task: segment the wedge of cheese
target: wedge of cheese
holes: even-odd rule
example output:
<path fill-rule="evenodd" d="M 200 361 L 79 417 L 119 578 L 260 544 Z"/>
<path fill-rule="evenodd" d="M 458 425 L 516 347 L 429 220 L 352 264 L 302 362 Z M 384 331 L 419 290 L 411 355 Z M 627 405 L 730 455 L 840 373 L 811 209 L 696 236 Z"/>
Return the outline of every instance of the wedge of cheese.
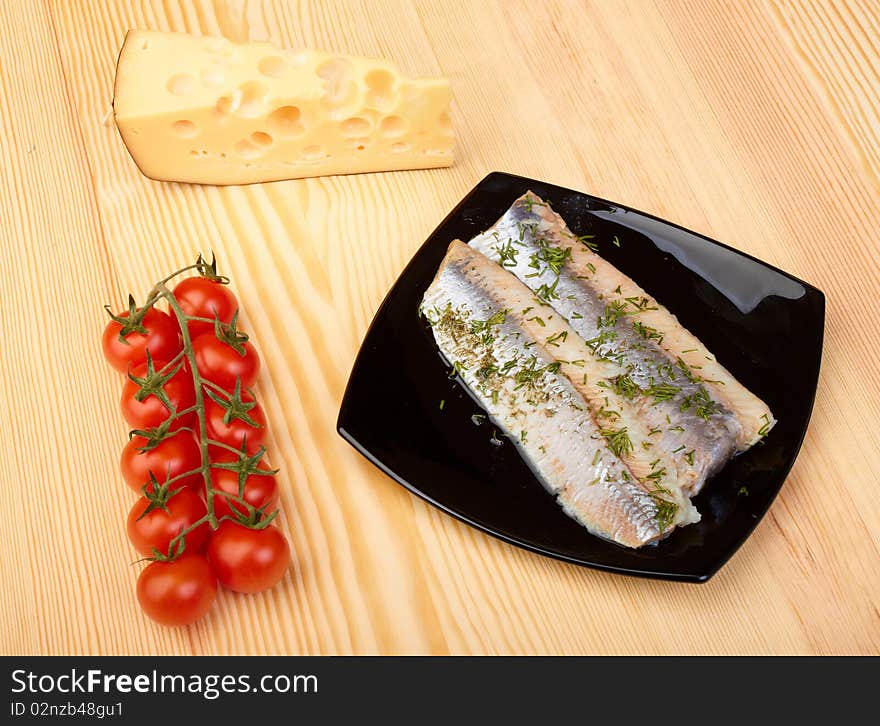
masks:
<path fill-rule="evenodd" d="M 286 51 L 266 43 L 236 44 L 218 37 L 197 37 L 185 34 L 132 30 L 127 34 L 117 64 L 113 107 L 116 124 L 135 163 L 146 176 L 158 180 L 227 185 L 336 174 L 442 167 L 453 163 L 453 133 L 450 118 L 451 89 L 446 79 L 409 79 L 402 77 L 394 65 L 386 61 L 312 51 Z"/>

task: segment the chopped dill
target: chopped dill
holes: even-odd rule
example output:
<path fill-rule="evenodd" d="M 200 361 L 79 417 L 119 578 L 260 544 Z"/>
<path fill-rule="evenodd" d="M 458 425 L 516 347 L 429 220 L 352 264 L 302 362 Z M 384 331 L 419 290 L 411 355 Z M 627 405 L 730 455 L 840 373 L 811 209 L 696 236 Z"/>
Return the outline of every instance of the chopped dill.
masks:
<path fill-rule="evenodd" d="M 499 372 L 503 374 L 507 374 L 515 365 L 517 360 L 517 356 L 515 354 L 514 357 L 507 361 L 499 368 Z"/>
<path fill-rule="evenodd" d="M 625 305 L 616 300 L 610 303 L 606 303 L 603 315 L 598 317 L 597 324 L 599 328 L 607 327 L 611 327 L 615 325 L 619 318 L 626 315 Z"/>
<path fill-rule="evenodd" d="M 619 395 L 631 400 L 641 393 L 641 389 L 632 379 L 628 374 L 623 374 L 611 379 L 612 389 Z"/>
<path fill-rule="evenodd" d="M 650 301 L 645 297 L 625 297 L 626 302 L 633 306 L 637 311 L 642 312 L 648 310 L 657 310 L 657 306 L 650 306 Z"/>
<path fill-rule="evenodd" d="M 614 244 L 617 248 L 621 247 L 621 243 L 617 235 L 615 235 L 612 240 L 612 244 Z"/>
<path fill-rule="evenodd" d="M 546 344 L 551 345 L 560 346 L 567 339 L 568 331 L 561 331 L 545 339 Z"/>
<path fill-rule="evenodd" d="M 685 453 L 683 457 L 689 465 L 693 466 L 695 461 L 695 449 Z"/>
<path fill-rule="evenodd" d="M 476 333 L 483 333 L 482 342 L 487 345 L 491 344 L 493 338 L 491 332 L 492 328 L 502 324 L 505 321 L 508 310 L 499 310 L 486 320 L 475 320 L 471 322 L 471 332 Z"/>
<path fill-rule="evenodd" d="M 649 340 L 655 340 L 659 343 L 662 343 L 663 335 L 654 328 L 645 325 L 635 320 L 632 325 L 634 331 L 643 338 Z"/>
<path fill-rule="evenodd" d="M 678 505 L 663 498 L 655 494 L 651 494 L 656 506 L 655 519 L 658 529 L 662 532 L 668 529 L 674 521 L 678 509 Z"/>
<path fill-rule="evenodd" d="M 555 299 L 559 299 L 559 296 L 556 290 L 558 286 L 559 278 L 558 275 L 551 285 L 543 284 L 535 291 L 537 296 L 545 301 L 549 302 Z"/>
<path fill-rule="evenodd" d="M 582 244 L 592 251 L 594 252 L 598 250 L 598 244 L 594 241 L 595 235 L 590 235 L 588 234 L 575 237 L 576 241 Z"/>
<path fill-rule="evenodd" d="M 674 367 L 670 364 L 658 364 L 657 368 L 658 376 L 663 377 L 664 375 L 671 380 L 675 380 Z"/>
<path fill-rule="evenodd" d="M 697 416 L 706 420 L 712 415 L 720 412 L 724 409 L 720 404 L 712 400 L 704 386 L 700 386 L 697 393 L 693 394 L 692 398 L 694 405 L 694 411 Z"/>
<path fill-rule="evenodd" d="M 653 385 L 645 390 L 646 394 L 654 398 L 654 403 L 655 405 L 660 402 L 670 400 L 681 391 L 679 387 L 671 384 L 663 383 Z"/>
<path fill-rule="evenodd" d="M 691 371 L 690 367 L 679 357 L 676 360 L 676 365 L 684 374 L 687 379 L 691 382 L 698 382 L 698 380 Z"/>
<path fill-rule="evenodd" d="M 540 258 L 555 275 L 559 276 L 562 268 L 565 263 L 571 256 L 571 249 L 555 247 L 543 239 L 538 242 L 540 248 L 539 253 Z"/>
<path fill-rule="evenodd" d="M 499 261 L 502 267 L 515 267 L 517 263 L 517 257 L 518 251 L 514 246 L 512 240 L 510 238 L 505 244 L 496 246 L 493 248 L 497 253 L 499 257 Z"/>
<path fill-rule="evenodd" d="M 600 429 L 600 433 L 605 437 L 608 442 L 608 448 L 618 457 L 628 454 L 632 451 L 632 442 L 627 432 L 627 428 L 623 427 L 619 429 Z"/>
<path fill-rule="evenodd" d="M 666 470 L 662 468 L 660 469 L 653 470 L 645 477 L 658 483 L 666 474 Z"/>

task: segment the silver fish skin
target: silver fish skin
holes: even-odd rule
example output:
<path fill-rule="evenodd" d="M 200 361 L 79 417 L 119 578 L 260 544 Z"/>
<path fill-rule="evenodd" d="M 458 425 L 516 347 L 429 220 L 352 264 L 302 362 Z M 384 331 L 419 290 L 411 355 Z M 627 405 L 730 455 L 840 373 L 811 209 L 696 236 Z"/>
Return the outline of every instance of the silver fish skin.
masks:
<path fill-rule="evenodd" d="M 538 338 L 529 332 L 518 307 L 530 294 L 523 285 L 505 272 L 512 285 L 498 285 L 498 266 L 470 246 L 455 240 L 423 298 L 421 310 L 430 323 L 439 348 L 494 423 L 518 448 L 521 455 L 566 512 L 594 534 L 634 549 L 661 538 L 685 517 L 676 503 L 642 485 L 618 456 L 611 452 L 582 395 L 560 370 L 561 364 Z M 517 287 L 523 292 L 516 298 Z"/>
<path fill-rule="evenodd" d="M 624 402 L 629 417 L 641 420 L 655 434 L 652 444 L 674 460 L 676 480 L 683 491 L 693 494 L 738 451 L 743 429 L 737 416 L 681 358 L 662 348 L 656 327 L 638 328 L 641 319 L 655 321 L 658 315 L 671 316 L 631 281 L 594 254 L 585 243 L 570 232 L 562 219 L 538 196 L 528 193 L 516 201 L 492 228 L 470 240 L 470 246 L 511 272 L 534 292 L 536 304 L 559 313 L 588 346 L 596 359 L 616 365 L 616 375 L 606 381 L 609 387 L 625 384 L 632 397 Z M 609 287 L 620 278 L 631 284 L 630 290 Z M 635 288 L 640 294 L 626 295 Z"/>

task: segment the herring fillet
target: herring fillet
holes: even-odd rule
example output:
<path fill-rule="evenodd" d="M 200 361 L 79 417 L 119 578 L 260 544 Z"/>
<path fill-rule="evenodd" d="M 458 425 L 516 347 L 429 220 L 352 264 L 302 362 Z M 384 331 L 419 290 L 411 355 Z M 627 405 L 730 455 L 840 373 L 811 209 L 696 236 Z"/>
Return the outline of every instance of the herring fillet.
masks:
<path fill-rule="evenodd" d="M 611 450 L 591 414 L 589 404 L 560 368 L 562 364 L 524 324 L 522 312 L 510 306 L 509 287 L 497 285 L 497 271 L 507 275 L 515 292 L 518 281 L 474 249 L 457 240 L 452 242 L 435 278 L 425 293 L 421 307 L 440 349 L 499 428 L 516 444 L 525 460 L 566 512 L 595 534 L 634 549 L 661 537 L 683 518 L 682 509 L 662 492 L 646 488 Z"/>
<path fill-rule="evenodd" d="M 623 395 L 605 384 L 621 371 L 615 362 L 594 358 L 593 352 L 560 315 L 536 299 L 533 291 L 505 269 L 482 256 L 473 254 L 472 266 L 478 269 L 482 283 L 492 291 L 492 297 L 499 308 L 517 316 L 517 324 L 559 364 L 559 370 L 586 401 L 599 430 L 605 439 L 616 436 L 618 445 L 615 454 L 627 467 L 630 473 L 650 491 L 661 493 L 679 507 L 674 521 L 676 525 L 695 523 L 700 518 L 681 482 L 681 474 L 678 470 L 678 457 L 669 453 L 674 447 L 663 447 L 663 438 L 652 432 L 650 422 L 639 416 Z"/>
<path fill-rule="evenodd" d="M 534 291 L 537 303 L 561 315 L 588 345 L 593 359 L 607 364 L 605 386 L 626 394 L 619 410 L 629 418 L 642 421 L 654 435 L 650 445 L 673 460 L 671 465 L 679 488 L 688 493 L 698 493 L 708 477 L 717 472 L 732 455 L 751 446 L 776 423 L 766 405 L 741 385 L 677 319 L 637 285 L 572 234 L 561 217 L 532 192 L 520 196 L 492 228 L 474 238 L 469 244 L 514 274 Z"/>

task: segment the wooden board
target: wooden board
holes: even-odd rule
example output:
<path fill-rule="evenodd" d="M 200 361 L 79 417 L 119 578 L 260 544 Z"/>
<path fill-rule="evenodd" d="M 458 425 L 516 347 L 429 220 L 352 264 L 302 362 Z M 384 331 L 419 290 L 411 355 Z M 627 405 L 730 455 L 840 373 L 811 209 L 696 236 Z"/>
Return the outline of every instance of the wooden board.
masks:
<path fill-rule="evenodd" d="M 880 329 L 875 322 L 880 279 L 880 6 L 871 0 L 767 2 L 525 1 L 346 0 L 314 2 L 0 0 L 0 327 L 0 518 L 0 652 L 15 653 L 877 653 L 880 648 L 880 453 Z M 828 295 L 825 353 L 815 411 L 802 453 L 779 499 L 743 548 L 707 586 L 619 578 L 541 558 L 486 537 L 418 501 L 362 460 L 334 432 L 337 409 L 358 344 L 384 294 L 425 236 L 476 181 L 495 169 L 534 176 L 644 209 L 726 242 L 814 283 Z M 128 290 L 143 295 L 153 280 L 192 260 L 197 251 L 215 251 L 238 296 L 266 366 L 258 388 L 271 421 L 271 461 L 282 468 L 283 519 L 296 560 L 283 584 L 260 596 L 222 595 L 208 618 L 186 629 L 169 630 L 148 622 L 134 603 L 135 555 L 124 534 L 124 518 L 133 498 L 116 470 L 126 428 L 116 408 L 121 378 L 104 365 L 99 348 L 104 303 L 121 304 Z M 155 183 L 140 176 L 111 125 L 106 124 L 116 53 L 129 27 L 187 31 L 394 58 L 408 74 L 448 74 L 454 87 L 458 161 L 452 169 L 294 181 L 240 188 L 217 188 Z"/>

